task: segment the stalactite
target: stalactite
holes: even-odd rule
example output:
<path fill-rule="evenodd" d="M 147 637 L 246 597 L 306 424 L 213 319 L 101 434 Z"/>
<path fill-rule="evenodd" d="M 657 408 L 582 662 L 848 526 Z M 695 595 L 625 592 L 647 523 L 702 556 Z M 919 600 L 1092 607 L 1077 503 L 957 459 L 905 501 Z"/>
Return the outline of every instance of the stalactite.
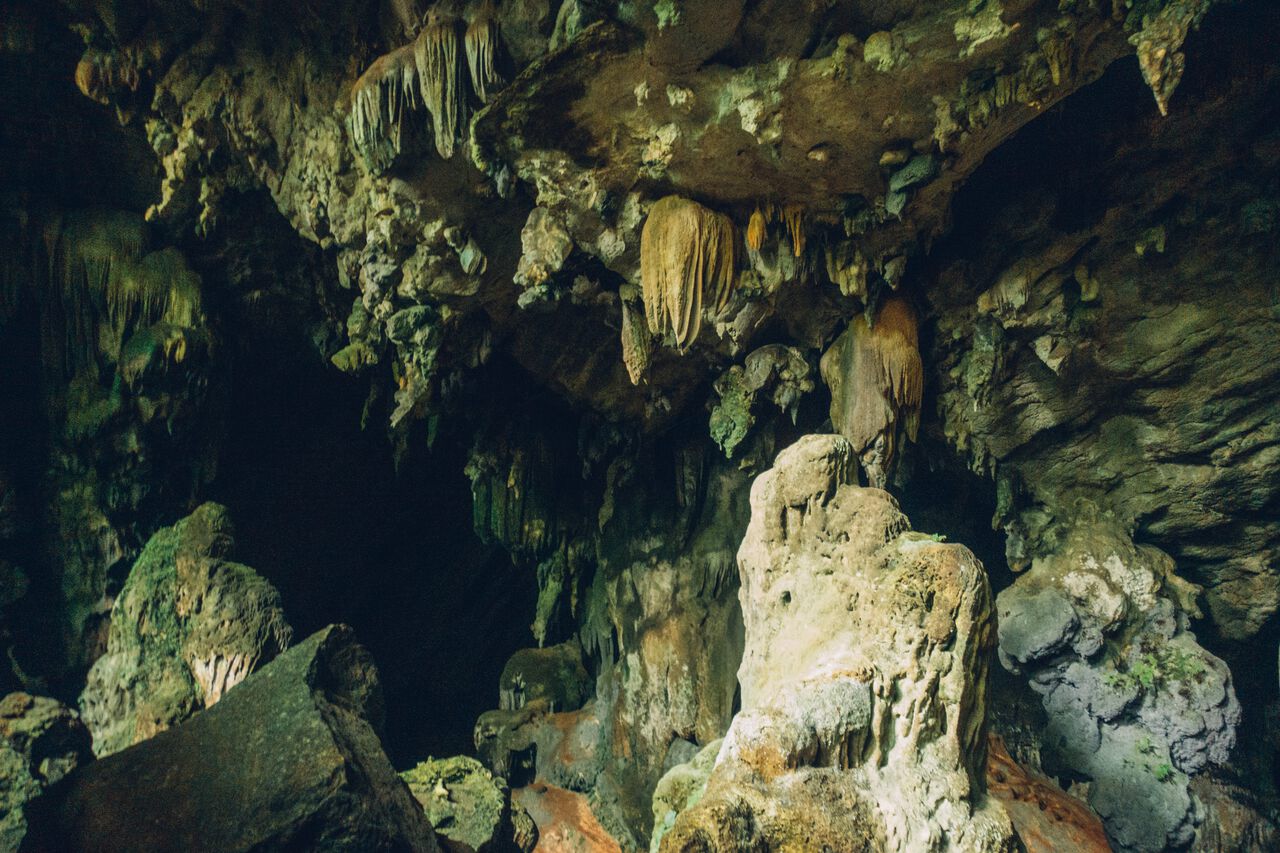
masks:
<path fill-rule="evenodd" d="M 452 156 L 460 132 L 463 109 L 458 49 L 458 37 L 454 22 L 440 19 L 433 16 L 413 44 L 421 96 L 432 117 L 435 145 L 441 157 L 447 159 Z"/>
<path fill-rule="evenodd" d="M 171 247 L 147 255 L 136 264 L 129 266 L 112 281 L 107 291 L 107 315 L 115 332 L 122 338 L 135 329 L 161 322 L 187 328 L 201 324 L 201 284 L 199 276 L 190 270 L 180 250 Z"/>
<path fill-rule="evenodd" d="M 638 385 L 645 380 L 651 356 L 652 341 L 650 333 L 641 317 L 642 311 L 627 300 L 622 301 L 622 317 L 621 340 L 623 360 L 633 385 Z"/>
<path fill-rule="evenodd" d="M 700 329 L 704 303 L 719 311 L 727 304 L 736 279 L 734 229 L 728 217 L 683 198 L 668 196 L 656 202 L 641 232 L 641 278 L 646 317 L 650 330 L 659 335 L 671 331 L 679 348 L 684 349 L 696 339 Z"/>
<path fill-rule="evenodd" d="M 868 453 L 877 456 L 876 465 L 882 471 L 891 466 L 900 426 L 913 441 L 917 434 L 924 376 L 918 344 L 917 319 L 914 311 L 905 299 L 893 298 L 885 301 L 872 325 L 859 315 L 821 359 L 821 373 L 832 394 L 831 417 L 834 425 L 866 459 Z M 877 442 L 882 439 L 884 446 L 877 448 Z"/>
<path fill-rule="evenodd" d="M 750 217 L 746 234 L 746 241 L 749 248 L 757 252 L 761 250 L 767 231 L 767 223 L 761 209 L 757 206 Z"/>
<path fill-rule="evenodd" d="M 398 154 L 401 150 L 404 113 L 422 103 L 414 46 L 410 44 L 389 53 L 376 60 L 354 85 L 351 118 L 351 130 L 358 149 L 370 156 L 385 142 L 389 142 L 394 152 Z"/>
<path fill-rule="evenodd" d="M 62 330 L 61 341 L 49 340 L 55 351 L 65 355 L 64 368 L 72 373 L 88 364 L 97 348 L 97 318 L 105 311 L 108 294 L 119 286 L 120 279 L 140 258 L 146 246 L 146 229 L 141 217 L 126 212 L 89 210 L 69 213 L 58 222 L 56 234 L 52 223 L 46 230 L 46 245 L 50 247 L 50 279 L 59 305 L 45 307 L 44 316 L 48 318 L 60 313 Z M 47 334 L 54 331 L 48 324 L 60 325 L 47 318 Z"/>
<path fill-rule="evenodd" d="M 490 91 L 502 82 L 496 68 L 496 56 L 499 43 L 498 25 L 492 0 L 485 0 L 478 8 L 465 34 L 465 48 L 472 87 L 481 102 L 487 102 Z"/>
<path fill-rule="evenodd" d="M 794 256 L 799 257 L 803 254 L 805 243 L 805 235 L 803 223 L 803 208 L 799 205 L 792 204 L 784 207 L 781 214 L 782 220 L 790 237 Z"/>

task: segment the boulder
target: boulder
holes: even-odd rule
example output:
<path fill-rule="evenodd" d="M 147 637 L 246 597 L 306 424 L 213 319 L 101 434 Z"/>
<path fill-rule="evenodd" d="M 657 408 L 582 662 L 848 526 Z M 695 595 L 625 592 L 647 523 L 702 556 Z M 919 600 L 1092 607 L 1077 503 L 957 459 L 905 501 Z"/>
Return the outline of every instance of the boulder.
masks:
<path fill-rule="evenodd" d="M 112 609 L 106 652 L 91 668 L 79 702 L 98 757 L 111 754 L 175 725 L 216 702 L 251 672 L 287 646 L 292 632 L 285 620 L 278 592 L 251 568 L 229 560 L 234 544 L 232 524 L 225 507 L 206 502 L 186 518 L 155 533 L 139 555 Z"/>
<path fill-rule="evenodd" d="M 441 846 L 451 853 L 492 853 L 515 850 L 529 853 L 537 840 L 537 831 L 532 819 L 522 807 L 511 802 L 510 790 L 502 779 L 494 776 L 477 760 L 465 755 L 441 759 L 430 759 L 401 774 L 435 830 Z"/>
<path fill-rule="evenodd" d="M 12 850 L 18 847 L 26 831 L 25 804 L 76 767 L 92 759 L 89 733 L 74 710 L 51 698 L 14 692 L 0 699 L 0 850 Z"/>
<path fill-rule="evenodd" d="M 80 769 L 49 789 L 28 807 L 29 830 L 22 851 L 111 850 L 257 851 L 274 850 L 347 851 L 438 851 L 427 817 L 384 755 L 377 733 L 383 716 L 382 694 L 373 660 L 346 626 L 324 628 L 247 679 L 212 708 L 145 741 Z"/>
<path fill-rule="evenodd" d="M 746 648 L 738 674 L 743 707 L 730 726 L 700 799 L 677 816 L 659 844 L 662 851 L 773 849 L 806 849 L 819 837 L 830 849 L 1012 851 L 1015 838 L 1007 814 L 984 793 L 987 673 L 994 643 L 994 611 L 985 570 L 968 549 L 914 532 L 888 492 L 856 486 L 855 448 L 842 436 L 813 435 L 787 448 L 751 488 L 751 521 L 738 554 Z"/>
<path fill-rule="evenodd" d="M 1031 567 L 998 596 L 1000 660 L 1009 671 L 1028 674 L 1031 688 L 1041 696 L 1047 719 L 1042 745 L 1046 758 L 1055 769 L 1089 780 L 1088 802 L 1102 818 L 1112 845 L 1123 851 L 1155 851 L 1186 846 L 1193 838 L 1204 812 L 1189 788 L 1191 777 L 1228 761 L 1242 713 L 1226 663 L 1199 645 L 1189 620 L 1200 615 L 1195 601 L 1200 590 L 1177 575 L 1172 558 L 1152 546 L 1136 545 L 1115 520 L 1082 503 L 1074 524 L 1054 534 L 1055 548 L 1033 559 Z"/>

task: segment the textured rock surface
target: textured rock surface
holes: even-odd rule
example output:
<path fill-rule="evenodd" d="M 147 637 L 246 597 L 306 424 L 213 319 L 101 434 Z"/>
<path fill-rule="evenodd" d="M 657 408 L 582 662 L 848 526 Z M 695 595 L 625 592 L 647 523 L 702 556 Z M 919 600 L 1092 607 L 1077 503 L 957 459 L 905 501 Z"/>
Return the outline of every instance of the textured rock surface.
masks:
<path fill-rule="evenodd" d="M 837 848 L 1013 850 L 1012 830 L 1006 813 L 984 795 L 986 678 L 994 638 L 993 609 L 985 572 L 967 549 L 914 533 L 888 493 L 852 485 L 856 461 L 852 446 L 842 436 L 806 436 L 779 454 L 775 465 L 752 485 L 752 518 L 738 555 L 746 644 L 739 677 L 743 705 L 729 729 L 701 801 L 679 816 L 663 840 L 663 850 L 786 848 L 816 837 Z"/>
<path fill-rule="evenodd" d="M 1106 518 L 1061 534 L 1059 551 L 1036 560 L 1029 571 L 999 596 L 1001 660 L 1009 667 L 1030 672 L 1032 688 L 1042 695 L 1048 721 L 1042 748 L 1063 768 L 1092 778 L 1089 797 L 1118 849 L 1158 850 L 1189 843 L 1202 813 L 1189 792 L 1187 776 L 1228 760 L 1241 714 L 1226 663 L 1200 647 L 1188 628 L 1187 611 L 1194 612 L 1196 589 L 1176 577 L 1171 559 L 1152 547 L 1135 547 Z"/>
<path fill-rule="evenodd" d="M 989 742 L 986 778 L 988 794 L 1001 804 L 1010 817 L 1017 837 L 1026 853 L 1047 853 L 1070 850 L 1085 853 L 1108 853 L 1112 850 L 1101 822 L 1085 803 L 1066 793 L 1050 780 L 1029 772 L 1012 759 L 999 738 L 992 736 Z"/>
<path fill-rule="evenodd" d="M 513 791 L 513 799 L 526 809 L 537 823 L 539 841 L 534 853 L 621 853 L 622 849 L 595 817 L 585 795 L 539 783 Z"/>
<path fill-rule="evenodd" d="M 936 360 L 940 406 L 947 436 L 977 469 L 995 475 L 1003 495 L 998 520 L 1008 533 L 1010 564 L 1018 569 L 1055 546 L 1045 538 L 1056 522 L 1070 524 L 1076 500 L 1085 499 L 1116 518 L 1121 527 L 1172 555 L 1183 575 L 1205 587 L 1205 607 L 1220 633 L 1236 640 L 1254 635 L 1280 605 L 1275 570 L 1280 529 L 1271 523 L 1277 485 L 1275 336 L 1277 325 L 1274 254 L 1274 178 L 1280 166 L 1272 130 L 1254 120 L 1269 113 L 1278 82 L 1276 68 L 1249 46 L 1243 23 L 1223 29 L 1220 69 L 1197 82 L 1195 115 L 1172 110 L 1167 120 L 1107 121 L 1136 86 L 1097 102 L 1087 124 L 1035 127 L 1030 145 L 1089 146 L 1093 152 L 1064 172 L 1042 173 L 1008 162 L 991 180 L 1020 182 L 989 187 L 980 218 L 939 255 L 940 272 L 928 284 L 938 323 Z"/>
<path fill-rule="evenodd" d="M 207 712 L 124 751 L 92 763 L 49 790 L 29 812 L 30 829 L 22 850 L 43 851 L 86 849 L 121 842 L 137 850 L 196 849 L 243 851 L 254 849 L 377 850 L 438 850 L 424 812 L 384 756 L 375 729 L 381 724 L 382 699 L 374 662 L 345 626 L 326 628 L 294 647 L 248 679 Z"/>
<path fill-rule="evenodd" d="M 401 774 L 435 830 L 443 849 L 460 853 L 491 853 L 515 849 L 529 853 L 536 843 L 537 831 L 533 821 L 521 805 L 512 803 L 509 788 L 474 759 L 464 756 L 422 762 Z"/>
<path fill-rule="evenodd" d="M 73 696 L 117 632 L 109 617 L 139 604 L 127 570 L 152 532 L 210 496 L 234 503 L 216 471 L 275 429 L 288 500 L 263 502 L 258 554 L 345 540 L 289 578 L 275 575 L 298 624 L 326 625 L 362 599 L 434 658 L 441 627 L 406 602 L 474 581 L 474 614 L 503 582 L 446 548 L 415 551 L 421 572 L 396 576 L 382 560 L 408 539 L 359 520 L 372 515 L 477 547 L 369 461 L 410 472 L 430 447 L 437 461 L 467 450 L 476 531 L 538 586 L 530 639 L 488 630 L 465 660 L 488 659 L 498 707 L 477 725 L 481 755 L 492 768 L 566 789 L 626 848 L 647 846 L 658 779 L 727 732 L 744 641 L 733 560 L 746 524 L 748 483 L 797 434 L 844 432 L 872 483 L 891 487 L 919 524 L 975 547 L 1000 590 L 1011 703 L 997 717 L 1018 760 L 1090 798 L 1127 846 L 1264 844 L 1275 805 L 1274 650 L 1280 600 L 1276 366 L 1280 79 L 1274 45 L 1280 9 L 1266 0 L 940 0 L 784 2 L 311 0 L 300 6 L 232 0 L 8 0 L 0 3 L 0 253 L 0 643 L 0 689 Z M 160 710 L 104 700 L 102 715 L 132 738 L 212 700 L 241 669 L 164 654 L 188 672 L 139 674 Z M 831 826 L 804 805 L 826 795 L 857 816 L 861 807 L 830 767 L 807 790 L 739 792 L 776 829 Z M 661 307 L 645 288 L 643 235 L 657 233 L 673 196 L 714 226 L 715 247 L 672 241 Z M 870 345 L 877 331 L 909 328 L 912 371 Z M 1235 685 L 1247 707 L 1231 767 L 1202 780 L 1232 749 Z M 117 681 L 134 671 L 115 653 L 93 672 Z M 435 731 L 437 715 L 404 711 L 407 728 Z M 495 619 L 525 625 L 521 591 Z M 1092 569 L 1062 569 L 1070 553 L 1098 552 Z M 447 493 L 461 459 L 422 491 Z M 502 662 L 523 645 L 539 646 L 499 679 Z M 268 466 L 240 463 L 254 491 Z M 289 412 L 267 425 L 265 397 Z M 321 496 L 342 508 L 319 522 Z M 404 759 L 456 751 L 415 747 Z"/>
<path fill-rule="evenodd" d="M 90 736 L 75 711 L 48 697 L 31 696 L 24 693 L 12 693 L 0 699 L 0 849 L 16 850 L 26 834 L 25 805 L 49 786 L 57 782 L 69 772 L 91 760 Z"/>
<path fill-rule="evenodd" d="M 92 667 L 79 705 L 94 739 L 94 752 L 102 757 L 147 738 L 218 702 L 225 693 L 287 646 L 291 635 L 276 590 L 249 567 L 230 561 L 235 537 L 226 508 L 208 502 L 180 522 L 155 534 L 139 556 L 113 607 L 106 652 Z"/>

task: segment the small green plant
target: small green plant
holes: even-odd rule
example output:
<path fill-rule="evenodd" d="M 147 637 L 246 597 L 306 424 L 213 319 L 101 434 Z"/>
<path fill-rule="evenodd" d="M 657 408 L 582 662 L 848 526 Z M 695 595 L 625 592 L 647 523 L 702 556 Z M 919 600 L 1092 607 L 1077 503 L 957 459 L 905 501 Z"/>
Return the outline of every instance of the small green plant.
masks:
<path fill-rule="evenodd" d="M 1153 773 L 1156 779 L 1161 782 L 1168 782 L 1173 778 L 1175 771 L 1170 763 L 1165 762 L 1158 765 L 1153 769 Z"/>
<path fill-rule="evenodd" d="M 1112 670 L 1103 677 L 1108 687 L 1117 690 L 1126 690 L 1135 684 L 1135 679 L 1129 673 L 1116 670 Z"/>
<path fill-rule="evenodd" d="M 1136 744 L 1136 749 L 1139 753 L 1147 755 L 1153 754 L 1156 750 L 1155 745 L 1149 736 L 1143 736 Z"/>
<path fill-rule="evenodd" d="M 1155 685 L 1157 679 L 1159 662 L 1155 655 L 1151 653 L 1147 653 L 1130 666 L 1130 673 L 1144 688 L 1149 689 Z"/>

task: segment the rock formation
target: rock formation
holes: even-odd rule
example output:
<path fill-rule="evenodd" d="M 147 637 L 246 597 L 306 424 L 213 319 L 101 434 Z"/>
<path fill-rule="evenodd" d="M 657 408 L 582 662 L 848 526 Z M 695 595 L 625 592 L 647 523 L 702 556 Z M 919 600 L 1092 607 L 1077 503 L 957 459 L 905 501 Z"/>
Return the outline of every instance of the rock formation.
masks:
<path fill-rule="evenodd" d="M 1188 787 L 1189 775 L 1228 760 L 1241 714 L 1226 664 L 1199 646 L 1188 625 L 1188 613 L 1195 614 L 1196 589 L 1177 577 L 1171 559 L 1153 548 L 1137 548 L 1102 521 L 1063 533 L 1058 551 L 1035 561 L 1028 572 L 999 596 L 1001 661 L 1009 668 L 1033 670 L 1031 687 L 1042 696 L 1048 719 L 1043 748 L 1070 770 L 1090 777 L 1089 801 L 1103 819 L 1116 846 L 1123 850 L 1161 850 L 1191 842 L 1199 808 Z"/>
<path fill-rule="evenodd" d="M 276 590 L 249 567 L 228 560 L 234 546 L 233 531 L 226 508 L 208 502 L 173 526 L 155 533 L 140 555 L 113 606 L 106 651 L 91 667 L 80 703 L 84 719 L 93 735 L 95 754 L 103 757 L 147 738 L 216 703 L 254 670 L 287 647 L 291 634 Z"/>
<path fill-rule="evenodd" d="M 967 549 L 913 532 L 887 492 L 856 487 L 854 448 L 841 436 L 807 436 L 785 450 L 752 487 L 751 521 L 738 556 L 746 645 L 739 676 L 743 706 L 732 722 L 700 800 L 677 818 L 662 842 L 663 850 L 786 848 L 816 837 L 840 849 L 1012 850 L 1014 838 L 1007 814 L 985 795 L 986 678 L 995 632 L 991 596 L 984 569 Z"/>
<path fill-rule="evenodd" d="M 213 708 L 142 743 L 92 763 L 61 781 L 29 808 L 29 830 L 21 850 L 50 851 L 91 848 L 124 840 L 135 849 L 277 849 L 438 851 L 424 812 L 382 753 L 376 730 L 381 725 L 382 695 L 372 660 L 347 627 L 328 627 L 289 650 L 230 693 Z"/>
<path fill-rule="evenodd" d="M 0 698 L 0 849 L 16 850 L 25 838 L 27 826 L 24 812 L 27 803 L 48 787 L 91 759 L 90 736 L 75 711 L 48 697 L 34 696 L 18 692 Z"/>
<path fill-rule="evenodd" d="M 401 774 L 434 828 L 443 849 L 460 853 L 495 853 L 502 850 L 532 851 L 537 840 L 537 827 L 524 808 L 511 800 L 510 790 L 474 759 L 460 756 L 447 759 L 426 761 Z"/>
<path fill-rule="evenodd" d="M 1280 425 L 1280 136 L 1280 6 L 1268 0 L 756 0 L 306 0 L 0 0 L 0 648 L 0 693 L 35 697 L 16 718 L 72 732 L 76 698 L 100 758 L 38 796 L 54 812 L 123 766 L 152 781 L 162 753 L 186 787 L 162 802 L 227 846 L 294 842 L 265 809 L 228 828 L 198 775 L 207 753 L 156 747 L 214 726 L 219 744 L 255 742 L 257 717 L 223 710 L 288 656 L 289 629 L 351 623 L 382 665 L 388 715 L 380 746 L 361 728 L 357 752 L 429 781 L 428 809 L 450 845 L 525 844 L 531 835 L 501 816 L 523 802 L 544 844 L 627 851 L 791 842 L 806 848 L 1269 850 L 1279 825 Z M 7 766 L 23 801 L 72 764 L 17 748 Z M 334 846 L 363 844 L 366 810 L 322 818 Z M 324 763 L 269 796 L 311 810 Z M 417 812 L 377 839 L 432 840 Z M 377 803 L 409 801 L 379 761 Z M 138 843 L 182 847 L 189 824 Z M 909 533 L 904 516 L 948 541 Z"/>

